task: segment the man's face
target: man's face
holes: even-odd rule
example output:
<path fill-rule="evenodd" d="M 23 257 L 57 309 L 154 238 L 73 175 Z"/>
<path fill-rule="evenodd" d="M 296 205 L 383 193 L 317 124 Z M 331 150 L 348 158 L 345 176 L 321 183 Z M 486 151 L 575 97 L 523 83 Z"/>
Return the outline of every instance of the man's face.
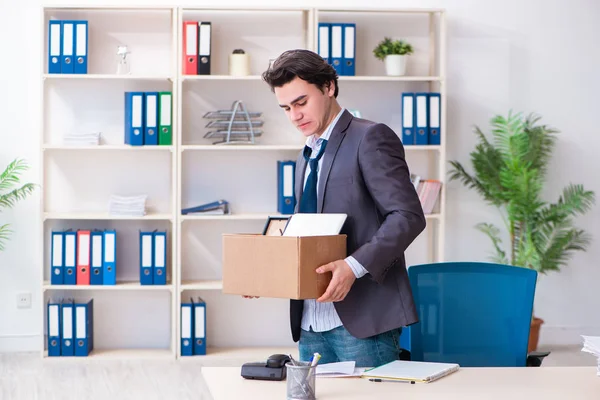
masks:
<path fill-rule="evenodd" d="M 276 87 L 274 91 L 279 104 L 284 110 L 290 120 L 304 136 L 308 137 L 314 134 L 321 135 L 326 129 L 334 96 L 335 87 L 332 83 L 329 88 L 325 87 L 324 93 L 315 85 L 296 77 L 291 81 L 281 87 Z"/>

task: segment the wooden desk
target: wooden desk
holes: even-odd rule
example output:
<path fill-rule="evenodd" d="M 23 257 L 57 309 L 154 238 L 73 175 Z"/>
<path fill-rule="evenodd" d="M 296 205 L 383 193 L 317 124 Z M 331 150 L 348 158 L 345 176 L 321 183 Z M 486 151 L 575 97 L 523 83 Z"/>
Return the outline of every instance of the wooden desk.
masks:
<path fill-rule="evenodd" d="M 316 378 L 316 392 L 318 400 L 387 399 L 418 400 L 440 399 L 447 400 L 518 400 L 522 399 L 565 400 L 571 399 L 584 400 L 600 400 L 600 378 L 595 367 L 526 367 L 522 368 L 463 368 L 456 372 L 437 381 L 427 384 L 389 383 L 376 383 L 360 378 Z M 240 367 L 202 367 L 202 373 L 214 400 L 246 399 L 275 400 L 286 400 L 286 381 L 277 382 L 246 380 L 240 376 Z"/>

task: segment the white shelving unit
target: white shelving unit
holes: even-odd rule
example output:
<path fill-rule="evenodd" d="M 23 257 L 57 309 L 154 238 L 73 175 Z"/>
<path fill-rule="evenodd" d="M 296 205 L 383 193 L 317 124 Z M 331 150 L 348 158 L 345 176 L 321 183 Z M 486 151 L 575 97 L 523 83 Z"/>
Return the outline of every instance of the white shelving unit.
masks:
<path fill-rule="evenodd" d="M 401 134 L 401 93 L 405 91 L 439 91 L 442 103 L 441 146 L 404 146 L 410 169 L 425 178 L 445 180 L 446 148 L 445 10 L 436 9 L 245 8 L 191 7 L 150 7 L 44 8 L 44 49 L 47 45 L 47 25 L 49 18 L 89 19 L 89 75 L 48 75 L 45 56 L 43 68 L 43 122 L 41 146 L 43 195 L 41 227 L 44 246 L 42 275 L 44 331 L 47 299 L 52 296 L 94 296 L 97 314 L 96 349 L 91 358 L 139 358 L 172 357 L 214 365 L 233 359 L 264 358 L 269 351 L 297 354 L 289 332 L 289 302 L 283 299 L 249 299 L 221 294 L 221 235 L 233 232 L 261 232 L 268 216 L 277 215 L 276 160 L 295 159 L 305 142 L 278 107 L 275 96 L 260 77 L 270 61 L 289 48 L 317 49 L 317 27 L 319 22 L 356 22 L 356 76 L 341 76 L 339 101 L 343 107 L 360 110 L 365 118 L 385 123 Z M 117 251 L 118 284 L 114 287 L 70 287 L 49 285 L 49 231 L 62 228 L 114 228 L 123 233 L 123 245 Z M 123 92 L 129 90 L 169 90 L 173 92 L 173 145 L 134 148 L 123 144 Z M 205 137 L 206 112 L 230 108 L 235 100 L 242 100 L 249 110 L 263 112 L 263 132 L 254 145 L 215 145 Z M 168 285 L 159 287 L 139 285 L 137 234 L 138 229 L 168 229 L 169 239 Z M 182 25 L 185 20 L 212 21 L 211 75 L 182 75 Z M 207 330 L 208 356 L 180 357 L 180 303 L 198 295 L 207 302 Z M 428 228 L 407 251 L 407 264 L 444 260 L 445 188 L 443 184 L 438 210 L 427 217 Z M 371 51 L 384 36 L 407 38 L 415 48 L 406 77 L 385 76 L 383 63 L 375 59 Z M 106 213 L 108 194 L 148 193 L 149 214 L 143 217 L 115 217 Z M 75 129 L 106 132 L 106 143 L 98 147 L 64 147 L 59 138 Z M 232 215 L 181 215 L 181 209 L 219 199 L 230 201 Z M 251 56 L 251 76 L 242 77 L 228 76 L 228 54 L 241 47 Z M 132 75 L 114 75 L 116 41 L 123 41 L 131 47 Z"/>
<path fill-rule="evenodd" d="M 134 147 L 124 144 L 124 91 L 172 91 L 175 97 L 178 89 L 176 83 L 177 9 L 170 7 L 60 7 L 42 8 L 44 53 L 41 77 L 42 81 L 41 174 L 42 197 L 41 208 L 41 237 L 43 248 L 41 263 L 43 331 L 46 335 L 47 317 L 46 303 L 50 299 L 72 298 L 83 301 L 94 298 L 94 351 L 84 359 L 126 358 L 174 358 L 176 354 L 176 339 L 177 275 L 175 245 L 177 241 L 177 161 L 176 145 Z M 51 230 L 117 229 L 116 272 L 117 284 L 113 286 L 50 285 Z M 88 20 L 88 74 L 48 74 L 48 21 L 52 20 Z M 167 286 L 141 286 L 139 279 L 139 230 L 167 230 Z M 111 194 L 127 195 L 148 194 L 147 213 L 144 217 L 116 216 L 108 214 L 108 201 Z M 97 146 L 72 146 L 63 144 L 64 134 L 101 132 L 101 144 Z M 130 47 L 131 75 L 116 75 L 116 49 L 120 43 Z M 47 357 L 47 337 L 43 335 L 42 355 L 53 360 L 68 359 Z"/>

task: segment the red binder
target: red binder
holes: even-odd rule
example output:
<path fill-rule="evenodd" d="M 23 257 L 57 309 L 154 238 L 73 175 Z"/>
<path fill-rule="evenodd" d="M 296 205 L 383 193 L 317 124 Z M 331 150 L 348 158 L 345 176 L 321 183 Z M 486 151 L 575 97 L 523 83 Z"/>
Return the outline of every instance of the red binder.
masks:
<path fill-rule="evenodd" d="M 90 230 L 77 230 L 77 272 L 76 279 L 77 285 L 90 285 L 90 263 L 91 245 L 90 247 L 91 239 L 91 234 Z"/>
<path fill-rule="evenodd" d="M 183 47 L 182 51 L 183 59 L 183 69 L 182 73 L 186 75 L 198 75 L 198 21 L 183 21 Z"/>

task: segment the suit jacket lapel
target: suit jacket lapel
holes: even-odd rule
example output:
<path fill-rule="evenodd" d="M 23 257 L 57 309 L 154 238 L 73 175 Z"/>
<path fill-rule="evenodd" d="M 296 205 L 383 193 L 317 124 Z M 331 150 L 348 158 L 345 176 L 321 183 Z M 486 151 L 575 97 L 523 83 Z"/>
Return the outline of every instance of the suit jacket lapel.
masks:
<path fill-rule="evenodd" d="M 345 135 L 345 132 L 353 117 L 347 110 L 345 110 L 336 124 L 331 133 L 327 146 L 323 155 L 323 159 L 318 181 L 317 212 L 321 214 L 324 201 L 324 192 L 331 168 L 334 159 L 341 143 Z"/>

